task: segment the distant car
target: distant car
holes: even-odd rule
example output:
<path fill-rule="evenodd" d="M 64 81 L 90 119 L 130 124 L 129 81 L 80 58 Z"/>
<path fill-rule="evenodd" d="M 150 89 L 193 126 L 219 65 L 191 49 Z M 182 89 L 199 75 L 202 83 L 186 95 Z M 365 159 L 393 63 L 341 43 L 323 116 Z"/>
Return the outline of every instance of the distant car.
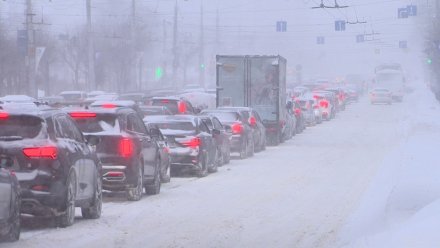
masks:
<path fill-rule="evenodd" d="M 0 102 L 19 103 L 33 103 L 37 101 L 35 98 L 27 96 L 28 95 L 7 95 L 3 97 L 0 97 Z"/>
<path fill-rule="evenodd" d="M 387 89 L 381 88 L 376 88 L 370 91 L 370 100 L 371 104 L 384 103 L 391 105 L 393 101 L 392 95 L 393 96 L 391 91 Z"/>
<path fill-rule="evenodd" d="M 19 184 L 14 172 L 10 170 L 14 163 L 12 159 L 5 156 L 1 156 L 0 159 L 0 240 L 10 242 L 18 240 L 20 235 L 20 216 L 21 202 L 20 189 Z"/>
<path fill-rule="evenodd" d="M 198 116 L 186 115 L 175 115 L 170 116 L 151 116 L 147 118 L 147 124 L 151 127 L 157 127 L 166 136 L 170 149 L 172 174 L 179 174 L 181 171 L 188 170 L 195 172 L 197 177 L 203 177 L 207 176 L 209 172 L 217 172 L 216 153 L 217 151 L 215 141 L 206 123 Z M 214 135 L 218 135 L 219 131 L 214 131 Z"/>
<path fill-rule="evenodd" d="M 85 101 L 87 97 L 87 93 L 82 91 L 64 91 L 60 93 L 60 95 L 64 100 L 64 102 L 69 103 L 74 103 L 83 102 Z"/>
<path fill-rule="evenodd" d="M 175 115 L 192 115 L 197 114 L 198 111 L 197 111 L 189 101 L 183 98 L 177 97 L 156 97 L 152 98 L 152 106 L 164 106 L 168 108 L 174 116 Z"/>
<path fill-rule="evenodd" d="M 113 101 L 117 99 L 118 97 L 119 96 L 115 93 L 105 93 L 94 96 L 86 98 L 85 101 L 91 103 L 97 101 Z"/>
<path fill-rule="evenodd" d="M 200 118 L 206 123 L 212 134 L 214 139 L 216 142 L 218 158 L 218 162 L 217 162 L 219 166 L 230 163 L 230 154 L 231 150 L 230 146 L 231 138 L 231 133 L 226 131 L 226 130 L 218 118 L 212 115 L 201 115 Z M 220 132 L 213 131 L 217 130 Z"/>
<path fill-rule="evenodd" d="M 93 98 L 100 95 L 106 94 L 108 93 L 104 91 L 100 91 L 99 90 L 95 91 L 92 91 L 87 93 L 87 98 Z"/>
<path fill-rule="evenodd" d="M 318 101 L 318 105 L 319 107 L 322 111 L 322 119 L 329 121 L 329 120 L 334 118 L 336 114 L 335 101 L 336 101 L 332 96 L 333 93 L 330 92 L 316 91 L 314 92 L 313 93 L 313 97 Z"/>
<path fill-rule="evenodd" d="M 359 93 L 354 89 L 349 88 L 346 90 L 347 94 L 347 98 L 348 102 L 358 102 L 359 98 Z"/>
<path fill-rule="evenodd" d="M 253 148 L 250 155 L 251 156 L 253 155 L 254 151 L 258 152 L 266 149 L 266 139 L 267 135 L 266 124 L 261 116 L 267 113 L 260 113 L 261 109 L 254 105 L 254 108 L 246 107 L 221 107 L 217 109 L 222 110 L 238 110 L 245 119 L 244 119 L 247 123 L 252 129 L 253 133 Z"/>
<path fill-rule="evenodd" d="M 91 108 L 87 110 L 81 109 L 66 109 L 65 111 L 73 118 L 80 129 L 87 136 L 98 137 L 100 141 L 96 148 L 97 154 L 102 164 L 103 170 L 102 169 L 103 189 L 110 191 L 125 191 L 128 200 L 133 201 L 137 201 L 142 198 L 144 187 L 147 194 L 159 194 L 161 187 L 161 180 L 160 176 L 161 168 L 161 164 L 160 149 L 158 145 L 148 132 L 145 125 L 137 112 L 130 108 L 111 105 L 103 105 L 105 106 Z"/>
<path fill-rule="evenodd" d="M 202 92 L 205 92 L 205 90 L 201 85 L 197 84 L 186 84 L 183 89 L 182 92 L 183 93 Z"/>
<path fill-rule="evenodd" d="M 214 109 L 210 110 L 209 109 L 205 110 L 202 110 L 201 114 L 206 115 L 208 114 L 217 117 L 225 128 L 227 132 L 231 133 L 231 146 L 230 150 L 235 153 L 239 153 L 240 159 L 244 159 L 248 157 L 253 155 L 254 151 L 254 133 L 248 121 L 249 117 L 244 116 L 242 112 L 236 109 Z"/>
<path fill-rule="evenodd" d="M 167 107 L 163 106 L 140 106 L 140 109 L 145 118 L 145 116 L 163 115 L 172 115 L 172 114 Z"/>
<path fill-rule="evenodd" d="M 46 217 L 55 217 L 58 226 L 65 227 L 72 225 L 75 219 L 75 207 L 81 207 L 83 218 L 94 219 L 101 217 L 102 196 L 100 175 L 101 171 L 101 164 L 91 146 L 96 145 L 98 141 L 92 137 L 86 140 L 72 119 L 66 114 L 58 110 L 48 109 L 46 110 L 28 112 L 17 110 L 1 110 L 0 115 L 0 143 L 1 157 L 14 163 L 8 167 L 15 173 L 20 185 L 20 192 L 22 200 L 21 213 Z"/>
<path fill-rule="evenodd" d="M 302 86 L 298 86 L 293 89 L 292 98 L 296 98 L 301 97 L 309 93 L 310 93 L 310 89 L 308 87 Z"/>
<path fill-rule="evenodd" d="M 128 93 L 120 94 L 117 98 L 116 100 L 125 101 L 133 101 L 138 104 L 141 105 L 148 105 L 150 102 L 150 97 L 146 94 L 142 93 L 138 93 L 134 92 L 136 93 Z"/>
<path fill-rule="evenodd" d="M 102 101 L 96 101 L 90 104 L 89 107 L 90 109 L 97 108 L 104 108 L 109 109 L 120 108 L 124 107 L 133 109 L 142 119 L 144 115 L 142 111 L 138 104 L 134 101 L 128 100 L 116 100 L 112 101 L 108 100 L 104 100 Z"/>
<path fill-rule="evenodd" d="M 288 109 L 288 113 L 295 116 L 296 120 L 296 126 L 295 124 L 296 133 L 300 133 L 304 131 L 306 128 L 306 123 L 303 112 L 302 111 L 301 106 L 299 103 L 298 98 L 297 98 L 292 101 L 293 107 L 294 108 Z"/>
<path fill-rule="evenodd" d="M 64 98 L 63 98 L 60 96 L 49 96 L 47 97 L 42 97 L 38 99 L 38 102 L 47 104 L 48 105 L 54 107 L 60 107 L 63 102 L 64 102 Z"/>
<path fill-rule="evenodd" d="M 337 101 L 335 102 L 337 103 L 336 106 L 339 112 L 345 110 L 347 97 L 346 92 L 341 88 L 327 88 L 326 91 L 328 91 L 333 92 L 336 96 Z"/>
<path fill-rule="evenodd" d="M 313 108 L 314 104 L 314 100 L 313 99 L 301 98 L 297 98 L 298 102 L 301 108 L 301 111 L 303 115 L 305 122 L 306 125 L 309 126 L 313 126 L 317 124 L 319 119 L 319 118 L 316 117 L 315 113 L 315 109 Z"/>

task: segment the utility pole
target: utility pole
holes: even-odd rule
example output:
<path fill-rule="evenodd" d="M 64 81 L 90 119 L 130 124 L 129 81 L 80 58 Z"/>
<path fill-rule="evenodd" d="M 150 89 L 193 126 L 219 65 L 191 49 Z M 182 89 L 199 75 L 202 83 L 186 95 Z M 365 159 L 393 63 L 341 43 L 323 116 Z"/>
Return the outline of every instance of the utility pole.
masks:
<path fill-rule="evenodd" d="M 26 22 L 27 44 L 26 69 L 27 67 L 27 83 L 29 91 L 29 95 L 33 97 L 38 97 L 38 91 L 36 83 L 36 61 L 35 54 L 36 56 L 35 37 L 35 33 L 33 27 L 33 21 L 32 4 L 32 0 L 26 0 Z"/>
<path fill-rule="evenodd" d="M 175 0 L 174 17 L 173 37 L 173 46 L 172 50 L 173 54 L 173 73 L 172 77 L 173 81 L 172 83 L 174 84 L 176 88 L 178 88 L 177 77 L 178 64 L 179 64 L 178 60 L 179 60 L 177 47 L 178 33 L 178 4 L 177 0 Z"/>
<path fill-rule="evenodd" d="M 132 90 L 134 89 L 139 90 L 140 88 L 140 82 L 138 82 L 136 75 L 137 62 L 136 45 L 136 0 L 132 0 L 131 3 L 131 23 L 130 27 L 131 35 L 130 33 L 131 39 L 131 65 L 129 70 L 130 74 L 130 84 L 129 89 Z"/>
<path fill-rule="evenodd" d="M 200 44 L 199 63 L 199 82 L 202 87 L 205 88 L 205 72 L 204 53 L 204 13 L 203 0 L 201 0 L 201 7 L 200 26 Z"/>
<path fill-rule="evenodd" d="M 92 23 L 91 4 L 91 0 L 86 0 L 87 22 L 87 40 L 88 60 L 87 58 L 88 64 L 88 89 L 91 90 L 96 90 L 95 67 L 95 61 L 94 42 L 92 30 Z"/>

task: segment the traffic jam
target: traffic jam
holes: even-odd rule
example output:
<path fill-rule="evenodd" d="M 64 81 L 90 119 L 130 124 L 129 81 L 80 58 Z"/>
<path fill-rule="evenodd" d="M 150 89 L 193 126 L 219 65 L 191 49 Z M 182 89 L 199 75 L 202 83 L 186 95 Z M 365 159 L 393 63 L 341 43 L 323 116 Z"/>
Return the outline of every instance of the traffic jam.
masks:
<path fill-rule="evenodd" d="M 278 146 L 315 126 L 324 125 L 366 94 L 364 85 L 359 82 L 333 82 L 329 80 L 319 80 L 290 88 L 286 86 L 282 68 L 287 62 L 280 56 L 246 56 L 245 58 L 221 57 L 217 58 L 223 66 L 219 67 L 216 94 L 189 87 L 182 92 L 154 94 L 140 93 L 117 94 L 104 92 L 65 91 L 55 97 L 38 99 L 22 95 L 10 95 L 0 98 L 0 174 L 2 239 L 15 242 L 20 236 L 20 221 L 23 216 L 51 218 L 54 227 L 71 227 L 75 221 L 75 211 L 80 208 L 83 219 L 97 219 L 101 217 L 103 202 L 107 194 L 113 192 L 124 193 L 126 201 L 139 201 L 146 195 L 160 195 L 162 184 L 168 183 L 176 177 L 206 177 L 220 170 L 223 165 L 246 159 L 257 153 L 266 153 L 266 146 Z M 233 80 L 242 76 L 230 68 L 237 66 L 243 59 L 261 64 L 255 73 L 261 75 L 261 80 L 252 82 L 249 78 L 239 82 Z M 374 88 L 370 94 L 372 104 L 382 99 L 375 96 L 383 91 Z M 199 102 L 197 106 L 183 96 L 189 94 Z M 236 91 L 237 86 L 247 90 L 241 92 Z M 211 99 L 202 104 L 200 99 Z"/>

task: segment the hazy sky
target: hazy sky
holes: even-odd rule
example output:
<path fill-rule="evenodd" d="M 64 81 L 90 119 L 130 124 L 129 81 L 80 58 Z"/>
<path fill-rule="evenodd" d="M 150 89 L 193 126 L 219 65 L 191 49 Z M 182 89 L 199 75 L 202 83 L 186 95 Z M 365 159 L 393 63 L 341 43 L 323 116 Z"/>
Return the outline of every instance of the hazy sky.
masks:
<path fill-rule="evenodd" d="M 349 5 L 351 8 L 339 9 L 310 9 L 320 3 L 316 0 L 203 0 L 205 14 L 204 21 L 206 55 L 210 61 L 216 53 L 229 54 L 279 54 L 287 57 L 290 69 L 299 64 L 303 65 L 306 76 L 339 76 L 349 71 L 370 72 L 373 65 L 385 61 L 395 61 L 411 64 L 422 60 L 419 52 L 422 48 L 423 34 L 423 18 L 429 15 L 430 0 L 340 0 L 339 5 Z M 36 22 L 41 21 L 44 12 L 44 20 L 52 24 L 48 26 L 38 26 L 43 29 L 49 29 L 55 34 L 70 32 L 85 23 L 85 0 L 33 0 Z M 166 22 L 167 43 L 171 43 L 171 35 L 175 0 L 137 0 L 138 25 L 147 27 L 153 40 L 163 41 L 163 22 Z M 200 0 L 178 0 L 179 12 L 179 38 L 197 46 L 199 41 L 200 19 Z M 110 28 L 113 23 L 128 20 L 131 8 L 131 0 L 92 0 L 94 20 L 104 21 Z M 25 0 L 8 0 L 0 3 L 1 21 L 8 24 L 8 31 L 13 32 L 23 27 L 23 9 Z M 419 16 L 407 19 L 397 19 L 397 8 L 412 4 L 418 4 Z M 335 32 L 334 27 L 334 20 L 357 21 L 368 21 L 368 24 L 348 25 L 346 32 Z M 373 31 L 381 34 L 375 36 L 376 42 L 355 43 L 357 34 L 372 33 Z M 275 33 L 275 23 L 280 20 L 287 22 L 287 33 Z M 408 40 L 409 50 L 398 49 L 399 40 Z M 316 36 L 324 36 L 326 40 L 324 45 L 316 45 Z M 214 49 L 217 31 L 219 31 L 220 49 Z M 219 27 L 216 26 L 217 10 L 219 14 Z M 326 0 L 326 4 L 331 5 L 334 1 Z"/>

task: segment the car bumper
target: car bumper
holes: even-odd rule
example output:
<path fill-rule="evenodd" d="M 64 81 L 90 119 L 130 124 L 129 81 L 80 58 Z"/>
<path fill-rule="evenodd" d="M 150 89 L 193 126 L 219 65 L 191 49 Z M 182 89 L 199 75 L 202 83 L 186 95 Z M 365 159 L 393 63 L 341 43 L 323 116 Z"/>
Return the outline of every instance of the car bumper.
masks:
<path fill-rule="evenodd" d="M 137 176 L 138 168 L 131 162 L 125 165 L 121 164 L 102 164 L 102 186 L 104 190 L 115 191 L 122 191 L 136 186 L 137 182 Z"/>
<path fill-rule="evenodd" d="M 245 138 L 241 135 L 233 135 L 231 138 L 231 145 L 230 143 L 231 152 L 240 152 L 242 150 L 243 142 L 243 138 Z"/>

